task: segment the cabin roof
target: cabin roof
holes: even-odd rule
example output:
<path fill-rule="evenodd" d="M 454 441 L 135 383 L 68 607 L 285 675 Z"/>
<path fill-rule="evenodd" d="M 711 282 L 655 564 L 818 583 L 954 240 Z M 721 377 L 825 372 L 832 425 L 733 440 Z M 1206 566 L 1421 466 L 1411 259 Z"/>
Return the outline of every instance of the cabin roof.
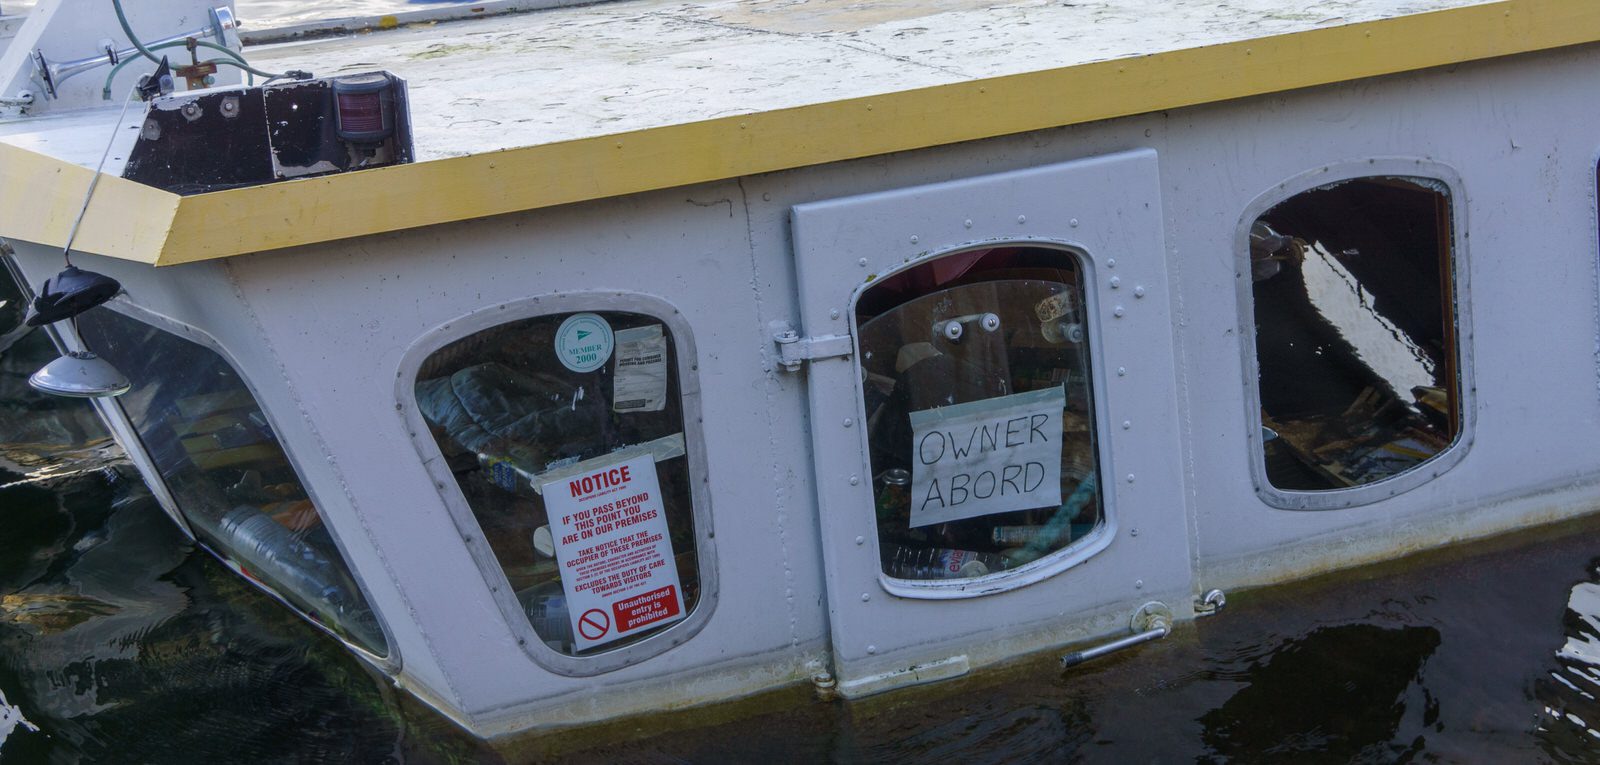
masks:
<path fill-rule="evenodd" d="M 842 0 L 709 0 L 634 0 L 247 49 L 253 64 L 269 68 L 304 68 L 322 74 L 385 68 L 409 81 L 417 163 L 184 197 L 112 177 L 103 179 L 76 245 L 85 251 L 159 265 L 217 258 L 1035 130 L 1600 40 L 1600 4 L 1589 0 L 1363 0 L 1236 0 L 1225 5 L 1199 0 L 904 0 L 867 4 Z M 61 246 L 103 144 L 72 138 L 108 130 L 116 111 L 0 123 L 0 236 Z"/>

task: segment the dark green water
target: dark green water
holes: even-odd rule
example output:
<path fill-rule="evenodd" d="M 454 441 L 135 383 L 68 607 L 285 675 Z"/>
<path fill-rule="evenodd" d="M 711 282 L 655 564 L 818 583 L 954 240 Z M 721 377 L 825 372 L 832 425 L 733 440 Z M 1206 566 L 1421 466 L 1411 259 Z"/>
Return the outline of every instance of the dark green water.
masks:
<path fill-rule="evenodd" d="M 132 482 L 111 484 L 95 473 L 35 486 L 1 488 L 0 592 L 9 598 L 0 616 L 0 692 L 37 730 L 18 726 L 0 746 L 0 762 L 335 762 L 414 763 L 540 761 L 659 763 L 778 762 L 1600 762 L 1600 743 L 1580 720 L 1600 719 L 1594 668 L 1555 656 L 1567 639 L 1595 638 L 1593 628 L 1567 609 L 1569 588 L 1593 578 L 1594 520 L 1294 586 L 1240 594 L 1223 614 L 1181 629 L 1168 640 L 1061 674 L 1048 655 L 971 677 L 849 704 L 820 704 L 803 691 L 502 745 L 483 747 L 398 692 L 331 641 L 191 547 Z"/>
<path fill-rule="evenodd" d="M 4 763 L 429 763 L 559 761 L 604 763 L 853 762 L 1294 762 L 1599 762 L 1600 671 L 1583 659 L 1557 657 L 1564 644 L 1600 656 L 1600 604 L 1596 572 L 1600 520 L 1587 519 L 1281 588 L 1235 594 L 1223 614 L 1181 628 L 1169 639 L 1062 673 L 1051 656 L 851 704 L 818 702 L 803 688 L 745 701 L 486 747 L 466 736 L 187 542 L 127 470 L 81 402 L 44 399 L 25 389 L 24 377 L 52 354 L 41 334 L 12 344 L 0 358 L 0 759 Z M 15 321 L 14 302 L 0 308 L 0 339 Z"/>

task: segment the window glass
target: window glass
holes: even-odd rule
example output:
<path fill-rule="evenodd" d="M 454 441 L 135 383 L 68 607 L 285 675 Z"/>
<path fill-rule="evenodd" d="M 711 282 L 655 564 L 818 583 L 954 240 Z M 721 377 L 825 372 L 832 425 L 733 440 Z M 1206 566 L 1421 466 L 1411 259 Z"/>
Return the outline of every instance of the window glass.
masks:
<path fill-rule="evenodd" d="M 133 384 L 131 391 L 117 399 L 178 506 L 200 541 L 314 620 L 375 655 L 387 654 L 386 642 L 377 620 L 253 395 L 227 361 L 212 349 L 102 307 L 77 318 L 79 334 L 90 349 L 116 366 Z"/>
<path fill-rule="evenodd" d="M 695 607 L 700 593 L 691 487 L 674 339 L 668 327 L 652 316 L 610 311 L 545 315 L 498 326 L 445 346 L 422 362 L 415 387 L 418 407 L 533 629 L 550 648 L 569 655 L 590 655 L 639 641 L 683 619 Z"/>
<path fill-rule="evenodd" d="M 1444 450 L 1457 436 L 1461 423 L 1453 311 L 1450 200 L 1445 184 L 1425 178 L 1374 177 L 1341 182 L 1301 193 L 1271 208 L 1251 225 L 1249 243 L 1266 474 L 1273 487 L 1291 490 L 1329 490 L 1365 485 L 1410 470 Z"/>
<path fill-rule="evenodd" d="M 889 577 L 911 580 L 969 579 L 1024 565 L 1085 538 L 1103 524 L 1081 270 L 1072 254 L 1043 248 L 1003 247 L 960 252 L 901 272 L 867 289 L 856 306 L 882 570 Z"/>

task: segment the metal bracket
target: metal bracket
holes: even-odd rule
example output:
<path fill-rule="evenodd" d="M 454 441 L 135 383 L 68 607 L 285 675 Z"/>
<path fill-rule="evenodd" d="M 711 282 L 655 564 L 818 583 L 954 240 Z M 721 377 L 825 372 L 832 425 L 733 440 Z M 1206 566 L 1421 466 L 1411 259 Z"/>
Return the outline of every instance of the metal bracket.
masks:
<path fill-rule="evenodd" d="M 778 348 L 779 362 L 785 371 L 798 372 L 805 361 L 842 357 L 848 358 L 854 352 L 854 339 L 849 335 L 826 335 L 810 337 L 801 337 L 798 332 L 785 322 L 776 322 L 773 326 L 773 339 Z"/>
<path fill-rule="evenodd" d="M 1226 597 L 1221 589 L 1213 589 L 1208 591 L 1200 598 L 1195 601 L 1194 610 L 1196 617 L 1210 616 L 1215 614 L 1224 608 L 1226 604 Z"/>

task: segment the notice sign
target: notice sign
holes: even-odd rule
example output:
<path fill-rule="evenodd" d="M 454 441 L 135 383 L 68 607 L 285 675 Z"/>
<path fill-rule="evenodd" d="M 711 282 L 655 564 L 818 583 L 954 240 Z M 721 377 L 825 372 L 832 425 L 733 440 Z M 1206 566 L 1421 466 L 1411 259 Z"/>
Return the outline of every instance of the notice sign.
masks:
<path fill-rule="evenodd" d="M 542 487 L 576 646 L 580 650 L 602 645 L 643 630 L 678 620 L 685 617 L 681 587 L 668 533 L 653 455 L 646 452 L 611 464 L 544 483 Z"/>
<path fill-rule="evenodd" d="M 1065 404 L 1064 390 L 1061 386 L 910 413 L 914 449 L 910 523 L 913 528 L 980 516 L 1060 504 L 1060 466 L 1062 450 L 1062 415 Z"/>

